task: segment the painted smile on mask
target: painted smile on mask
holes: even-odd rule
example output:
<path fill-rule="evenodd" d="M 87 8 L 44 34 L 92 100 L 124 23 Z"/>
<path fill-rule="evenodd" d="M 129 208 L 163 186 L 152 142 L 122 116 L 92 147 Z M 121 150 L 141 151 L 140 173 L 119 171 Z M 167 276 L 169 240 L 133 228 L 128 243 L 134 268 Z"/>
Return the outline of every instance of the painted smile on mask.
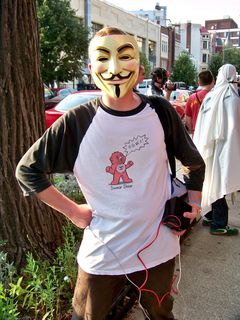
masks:
<path fill-rule="evenodd" d="M 137 43 L 133 36 L 125 35 L 108 35 L 110 36 L 99 37 L 94 39 L 90 46 L 91 50 L 90 54 L 91 64 L 90 70 L 95 83 L 100 89 L 109 95 L 114 98 L 118 98 L 122 97 L 135 86 L 138 77 L 139 65 L 139 53 Z"/>
<path fill-rule="evenodd" d="M 109 78 L 104 78 L 101 74 L 100 77 L 101 77 L 103 81 L 108 81 L 106 82 L 110 85 L 114 85 L 115 87 L 115 93 L 117 98 L 121 97 L 120 96 L 120 84 L 125 83 L 124 79 L 125 80 L 126 80 L 130 78 L 132 74 L 132 72 L 131 72 L 126 76 L 121 76 L 121 74 L 113 75 Z"/>
<path fill-rule="evenodd" d="M 108 81 L 114 80 L 116 78 L 120 80 L 129 79 L 132 74 L 133 73 L 130 73 L 126 76 L 121 76 L 121 74 L 113 75 L 109 78 L 105 78 L 101 75 L 100 75 L 103 80 Z"/>

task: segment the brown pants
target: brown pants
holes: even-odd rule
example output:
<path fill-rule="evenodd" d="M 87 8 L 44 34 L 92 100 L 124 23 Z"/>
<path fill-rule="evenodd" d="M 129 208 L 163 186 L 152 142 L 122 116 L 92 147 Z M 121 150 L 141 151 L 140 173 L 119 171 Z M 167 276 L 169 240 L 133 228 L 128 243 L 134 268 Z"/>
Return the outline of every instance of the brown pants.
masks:
<path fill-rule="evenodd" d="M 94 275 L 86 273 L 83 270 L 79 269 L 73 300 L 73 311 L 74 309 L 72 320 L 104 320 L 108 313 L 112 304 L 123 289 L 127 281 L 125 275 L 110 276 L 108 275 Z M 141 298 L 141 304 L 147 311 L 151 320 L 156 320 L 175 319 L 172 313 L 173 303 L 173 299 L 171 295 L 166 293 L 170 293 L 174 271 L 175 263 L 175 259 L 172 259 L 164 263 L 148 270 L 148 280 L 145 286 L 145 288 L 155 291 L 160 299 L 166 294 L 160 306 L 154 294 L 142 291 Z M 132 281 L 139 286 L 141 286 L 145 279 L 146 273 L 144 270 L 127 275 Z"/>

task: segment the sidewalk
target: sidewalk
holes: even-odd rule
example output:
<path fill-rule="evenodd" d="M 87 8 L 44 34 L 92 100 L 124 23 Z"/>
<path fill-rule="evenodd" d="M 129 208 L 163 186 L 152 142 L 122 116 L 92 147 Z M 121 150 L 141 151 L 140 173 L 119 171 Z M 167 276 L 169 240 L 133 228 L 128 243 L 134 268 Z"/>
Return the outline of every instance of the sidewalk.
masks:
<path fill-rule="evenodd" d="M 179 287 L 180 293 L 176 298 L 174 309 L 175 316 L 180 320 L 240 320 L 240 235 L 231 237 L 225 236 L 214 236 L 209 234 L 209 228 L 202 226 L 200 221 L 190 235 L 182 244 L 181 249 L 181 256 L 182 276 Z M 236 193 L 236 203 L 233 205 L 228 197 L 229 211 L 229 225 L 236 227 L 240 229 L 240 193 Z"/>
<path fill-rule="evenodd" d="M 231 237 L 225 236 L 216 236 L 210 235 L 208 227 L 203 227 L 200 221 L 181 245 L 181 268 L 182 274 L 179 286 L 179 293 L 175 298 L 174 311 L 175 317 L 179 320 L 240 320 L 240 235 Z M 236 227 L 240 229 L 240 191 L 236 195 L 236 203 L 233 205 L 228 197 L 229 209 L 229 225 Z M 126 319 L 131 320 L 140 320 L 144 319 L 140 308 L 135 308 Z M 179 266 L 177 261 L 176 271 L 179 273 Z"/>

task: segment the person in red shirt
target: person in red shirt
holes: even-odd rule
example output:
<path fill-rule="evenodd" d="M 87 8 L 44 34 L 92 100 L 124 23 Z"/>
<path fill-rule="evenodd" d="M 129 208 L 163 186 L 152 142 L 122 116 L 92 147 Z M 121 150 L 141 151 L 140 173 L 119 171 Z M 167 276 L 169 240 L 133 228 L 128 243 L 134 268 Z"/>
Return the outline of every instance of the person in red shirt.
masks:
<path fill-rule="evenodd" d="M 200 107 L 203 100 L 206 95 L 213 87 L 215 83 L 214 78 L 210 70 L 206 70 L 201 72 L 200 72 L 198 76 L 199 85 L 201 86 L 201 90 L 191 95 L 188 100 L 186 104 L 185 114 L 186 116 L 186 125 L 190 133 L 194 134 L 194 132 Z"/>

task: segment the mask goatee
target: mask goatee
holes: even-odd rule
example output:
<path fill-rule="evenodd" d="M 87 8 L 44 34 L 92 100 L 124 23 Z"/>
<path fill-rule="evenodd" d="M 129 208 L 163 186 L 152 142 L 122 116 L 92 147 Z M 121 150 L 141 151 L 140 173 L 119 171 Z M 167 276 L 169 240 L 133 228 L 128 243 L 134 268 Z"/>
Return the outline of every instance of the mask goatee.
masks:
<path fill-rule="evenodd" d="M 116 85 L 116 89 L 115 90 L 117 98 L 119 98 L 120 94 L 120 89 L 119 85 Z"/>

